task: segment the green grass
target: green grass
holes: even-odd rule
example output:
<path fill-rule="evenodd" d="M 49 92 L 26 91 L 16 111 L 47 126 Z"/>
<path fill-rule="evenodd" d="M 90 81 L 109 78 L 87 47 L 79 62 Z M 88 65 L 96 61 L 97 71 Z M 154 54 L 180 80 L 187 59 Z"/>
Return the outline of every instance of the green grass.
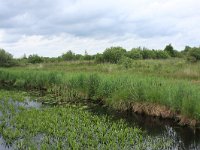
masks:
<path fill-rule="evenodd" d="M 200 85 L 188 79 L 179 78 L 173 78 L 157 74 L 157 76 L 152 74 L 138 73 L 132 73 L 128 70 L 125 72 L 118 72 L 103 73 L 101 71 L 92 73 L 88 72 L 80 72 L 74 71 L 68 72 L 53 71 L 44 71 L 36 69 L 26 69 L 24 68 L 19 70 L 15 69 L 0 69 L 0 83 L 3 84 L 18 88 L 25 89 L 47 90 L 49 93 L 54 95 L 54 99 L 59 103 L 67 102 L 75 100 L 87 99 L 96 100 L 102 100 L 108 105 L 114 108 L 124 110 L 129 109 L 131 103 L 136 102 L 147 102 L 154 103 L 167 106 L 176 111 L 180 111 L 183 115 L 200 120 Z"/>
<path fill-rule="evenodd" d="M 108 74 L 123 73 L 134 74 L 160 76 L 170 78 L 172 78 L 190 80 L 199 80 L 200 78 L 200 62 L 194 63 L 190 63 L 183 59 L 173 58 L 172 59 L 160 60 L 132 60 L 129 65 L 131 67 L 127 68 L 122 64 L 107 64 L 109 63 L 102 64 L 98 64 L 92 61 L 89 62 L 87 61 L 63 62 L 57 63 L 47 63 L 31 65 L 20 67 L 12 68 L 14 71 L 14 69 L 23 71 L 25 69 L 27 70 L 56 71 L 68 73 L 73 72 L 91 72 Z"/>
<path fill-rule="evenodd" d="M 74 77 L 68 81 L 72 87 L 72 89 L 77 89 L 77 92 L 81 93 L 85 93 L 85 97 L 95 100 L 103 100 L 107 104 L 114 108 L 119 109 L 125 110 L 129 108 L 131 103 L 136 102 L 147 102 L 159 104 L 167 106 L 177 111 L 181 111 L 181 113 L 188 116 L 193 118 L 200 119 L 200 86 L 189 82 L 184 80 L 176 80 L 147 76 L 149 77 L 134 75 L 102 75 L 94 74 L 88 75 L 80 74 L 78 75 L 74 75 Z"/>

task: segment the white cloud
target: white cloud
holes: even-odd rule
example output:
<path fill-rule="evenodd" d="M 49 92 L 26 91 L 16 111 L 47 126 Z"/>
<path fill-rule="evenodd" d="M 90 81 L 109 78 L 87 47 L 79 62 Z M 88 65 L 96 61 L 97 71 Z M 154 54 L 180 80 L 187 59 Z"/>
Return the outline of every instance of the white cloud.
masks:
<path fill-rule="evenodd" d="M 177 49 L 181 49 L 186 45 L 199 46 L 200 32 L 199 24 L 200 20 L 200 0 L 124 0 L 60 0 L 56 1 L 50 0 L 45 0 L 41 1 L 37 0 L 28 1 L 22 0 L 18 0 L 14 1 L 10 0 L 0 0 L 0 9 L 2 10 L 0 13 L 0 47 L 4 48 L 12 53 L 17 57 L 21 56 L 25 53 L 29 54 L 36 53 L 46 56 L 57 56 L 70 49 L 78 53 L 84 53 L 84 50 L 88 49 L 89 53 L 101 52 L 107 47 L 115 45 L 119 45 L 129 49 L 133 47 L 144 46 L 151 48 L 162 48 L 167 44 L 172 43 Z"/>
<path fill-rule="evenodd" d="M 0 42 L 3 41 L 4 34 L 4 30 L 0 30 Z"/>

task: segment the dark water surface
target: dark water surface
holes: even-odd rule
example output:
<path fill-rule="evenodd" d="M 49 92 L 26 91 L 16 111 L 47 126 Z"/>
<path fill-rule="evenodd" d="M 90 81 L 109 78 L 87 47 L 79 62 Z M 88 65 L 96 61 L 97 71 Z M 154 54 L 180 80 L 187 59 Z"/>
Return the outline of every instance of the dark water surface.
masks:
<path fill-rule="evenodd" d="M 170 148 L 173 150 L 200 150 L 200 128 L 193 129 L 189 127 L 185 127 L 178 125 L 178 123 L 171 119 L 161 119 L 157 117 L 152 117 L 129 112 L 125 113 L 117 112 L 117 113 L 113 111 L 108 108 L 101 108 L 97 106 L 97 107 L 92 108 L 88 109 L 95 114 L 100 115 L 107 114 L 111 114 L 114 116 L 113 119 L 125 119 L 129 126 L 135 127 L 136 126 L 143 130 L 144 131 L 146 131 L 148 135 L 155 137 L 165 137 L 169 138 L 173 140 L 173 147 Z"/>
<path fill-rule="evenodd" d="M 133 114 L 127 118 L 127 120 L 129 123 L 130 124 L 134 122 L 137 126 L 144 130 L 146 130 L 149 135 L 156 136 L 170 137 L 173 141 L 173 148 L 171 149 L 177 149 L 177 150 L 181 149 L 186 150 L 200 150 L 200 131 L 198 128 L 194 129 L 193 129 L 189 127 L 182 127 L 180 126 L 172 120 L 167 120 L 156 118 L 144 116 L 136 114 Z"/>
<path fill-rule="evenodd" d="M 89 106 L 87 110 L 97 115 L 109 115 L 113 116 L 113 122 L 117 119 L 125 119 L 128 124 L 131 128 L 136 126 L 143 130 L 147 132 L 148 135 L 155 137 L 165 137 L 169 138 L 173 140 L 173 145 L 172 150 L 200 150 L 200 130 L 199 128 L 193 129 L 189 127 L 182 127 L 172 120 L 168 119 L 163 119 L 152 117 L 137 114 L 128 112 L 126 113 L 117 112 L 113 111 L 106 107 L 102 107 L 97 105 L 91 105 L 93 106 Z M 41 103 L 36 102 L 29 99 L 28 99 L 24 102 L 14 102 L 13 101 L 14 105 L 21 106 L 23 106 L 27 108 L 39 108 L 42 106 Z M 4 141 L 0 135 L 0 150 L 12 150 L 12 147 L 10 147 L 6 146 Z M 0 117 L 2 114 L 0 110 L 0 112 Z"/>

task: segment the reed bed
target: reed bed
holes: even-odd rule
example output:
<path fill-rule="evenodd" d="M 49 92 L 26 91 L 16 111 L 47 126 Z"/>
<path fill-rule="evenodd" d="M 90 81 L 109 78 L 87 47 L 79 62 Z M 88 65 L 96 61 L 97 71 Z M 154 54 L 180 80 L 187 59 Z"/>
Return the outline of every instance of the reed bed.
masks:
<path fill-rule="evenodd" d="M 102 100 L 105 104 L 117 109 L 127 110 L 131 106 L 130 104 L 134 102 L 146 102 L 158 104 L 166 106 L 182 114 L 195 119 L 200 120 L 200 85 L 187 80 L 175 79 L 168 78 L 164 77 L 152 76 L 147 76 L 138 74 L 134 74 L 126 73 L 122 74 L 114 73 L 110 74 L 100 73 L 91 73 L 87 72 L 81 73 L 75 72 L 67 73 L 48 71 L 26 70 L 22 71 L 12 70 L 0 69 L 0 81 L 1 85 L 7 85 L 18 88 L 26 89 L 30 89 L 45 90 L 50 93 L 56 95 L 57 92 L 57 97 L 58 102 L 73 100 L 89 99 L 95 101 Z"/>

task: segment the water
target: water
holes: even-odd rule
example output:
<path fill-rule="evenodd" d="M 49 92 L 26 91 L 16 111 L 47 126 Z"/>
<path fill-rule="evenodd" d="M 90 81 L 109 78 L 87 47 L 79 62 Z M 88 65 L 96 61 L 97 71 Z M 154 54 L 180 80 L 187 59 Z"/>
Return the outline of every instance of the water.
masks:
<path fill-rule="evenodd" d="M 3 139 L 2 138 L 1 136 L 0 139 L 0 150 L 7 150 L 7 149 L 4 144 L 5 144 Z"/>
<path fill-rule="evenodd" d="M 7 102 L 10 104 L 11 104 L 15 107 L 16 111 L 18 111 L 18 107 L 20 106 L 24 106 L 23 107 L 28 109 L 31 108 L 39 109 L 42 105 L 41 103 L 34 101 L 32 101 L 32 100 L 28 98 L 23 102 L 13 101 L 15 100 L 11 99 Z M 0 134 L 0 150 L 13 150 L 12 146 L 10 146 L 6 145 L 5 141 L 4 140 L 1 136 Z M 3 115 L 1 111 L 0 112 L 0 117 Z M 5 102 L 1 101 L 2 104 Z M 0 122 L 1 124 L 1 119 Z"/>
<path fill-rule="evenodd" d="M 0 134 L 0 150 L 9 150 L 8 146 L 7 148 L 4 141 L 2 137 L 1 136 Z M 1 111 L 0 112 L 0 117 L 3 115 Z M 1 119 L 0 122 L 1 124 Z"/>
<path fill-rule="evenodd" d="M 177 123 L 170 119 L 160 119 L 158 118 L 145 116 L 137 114 L 133 114 L 126 117 L 126 119 L 129 124 L 129 125 L 134 124 L 135 124 L 143 130 L 147 131 L 148 135 L 155 136 L 169 137 L 169 138 L 173 140 L 173 145 L 172 149 L 179 150 L 179 149 L 188 150 L 200 150 L 200 129 L 196 128 L 197 129 L 193 129 L 189 127 L 182 127 L 177 124 Z"/>
<path fill-rule="evenodd" d="M 91 105 L 93 106 L 86 107 L 89 111 L 97 115 L 105 115 L 105 114 L 114 116 L 113 117 L 113 122 L 117 119 L 125 119 L 129 126 L 134 127 L 136 126 L 147 132 L 148 135 L 155 137 L 165 137 L 169 138 L 173 140 L 173 147 L 170 149 L 177 150 L 200 150 L 200 129 L 194 129 L 187 127 L 182 127 L 178 125 L 179 124 L 170 119 L 163 119 L 152 117 L 137 114 L 133 113 L 126 113 L 116 112 L 109 109 L 108 108 L 95 105 L 96 106 Z M 40 108 L 42 104 L 34 101 L 29 100 L 31 99 L 26 99 L 25 102 L 19 102 L 10 100 L 10 103 L 14 104 L 17 108 L 17 106 L 22 106 L 28 109 L 30 108 L 34 108 L 38 109 Z M 13 147 L 8 147 L 6 146 L 4 141 L 0 135 L 0 150 L 11 150 L 12 148 Z M 2 112 L 0 110 L 0 117 L 2 116 Z"/>
<path fill-rule="evenodd" d="M 155 137 L 165 137 L 169 138 L 173 140 L 173 145 L 172 150 L 200 150 L 200 128 L 193 129 L 189 127 L 185 127 L 178 125 L 178 123 L 171 119 L 161 119 L 157 117 L 152 117 L 129 112 L 125 113 L 119 112 L 116 113 L 115 111 L 111 110 L 108 108 L 104 108 L 97 106 L 93 106 L 89 108 L 90 109 L 88 110 L 97 115 L 103 115 L 107 114 L 112 115 L 114 120 L 119 119 L 125 119 L 129 126 L 133 127 L 137 126 L 138 127 L 144 131 L 146 131 L 148 135 Z"/>
<path fill-rule="evenodd" d="M 40 103 L 35 101 L 29 100 L 31 99 L 27 99 L 23 102 L 15 102 L 16 104 L 22 106 L 26 108 L 34 108 L 38 109 L 43 105 Z"/>

